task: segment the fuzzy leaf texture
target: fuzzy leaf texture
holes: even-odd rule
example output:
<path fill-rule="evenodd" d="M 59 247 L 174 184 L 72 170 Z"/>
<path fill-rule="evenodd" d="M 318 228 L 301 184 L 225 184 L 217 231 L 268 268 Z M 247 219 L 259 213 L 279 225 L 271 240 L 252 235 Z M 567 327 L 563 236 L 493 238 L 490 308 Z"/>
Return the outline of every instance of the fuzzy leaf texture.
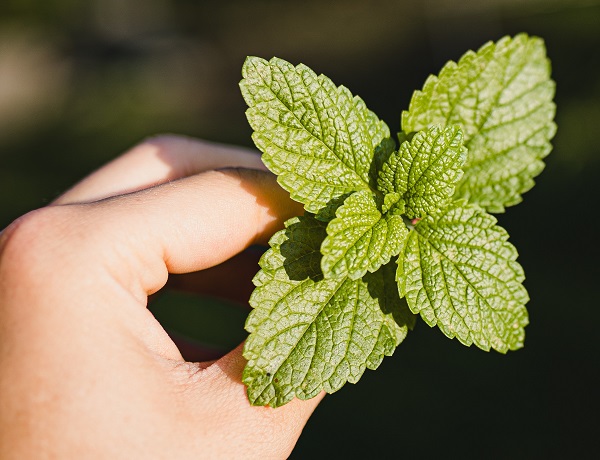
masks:
<path fill-rule="evenodd" d="M 397 194 L 385 205 L 391 207 L 394 211 L 383 214 L 378 208 L 376 200 L 370 191 L 359 191 L 349 196 L 337 210 L 336 217 L 327 226 L 327 235 L 321 247 L 323 257 L 321 265 L 325 278 L 349 277 L 351 279 L 359 279 L 368 272 L 374 272 L 381 266 L 389 262 L 390 258 L 398 254 L 402 245 L 408 234 L 408 230 L 400 214 L 404 211 L 404 207 Z"/>
<path fill-rule="evenodd" d="M 389 193 L 394 192 L 400 193 L 406 203 L 406 216 L 411 219 L 424 216 L 441 208 L 450 201 L 454 193 L 456 184 L 463 174 L 462 167 L 466 158 L 466 151 L 462 145 L 462 132 L 458 126 L 448 127 L 443 129 L 439 126 L 434 126 L 428 129 L 418 132 L 411 140 L 402 143 L 398 152 L 393 153 L 383 165 L 379 173 L 377 185 L 379 190 Z"/>
<path fill-rule="evenodd" d="M 332 201 L 358 190 L 369 190 L 371 181 L 370 172 L 375 147 L 390 136 L 388 126 L 367 109 L 362 99 L 353 96 L 347 88 L 335 86 L 331 80 L 323 75 L 317 75 L 309 68 L 302 64 L 295 66 L 281 59 L 273 58 L 269 61 L 250 56 L 245 62 L 242 70 L 243 78 L 240 85 L 245 100 L 249 107 L 246 114 L 253 131 L 253 139 L 256 145 L 263 153 L 262 159 L 266 166 L 277 175 L 280 185 L 288 191 L 293 199 L 304 204 L 306 210 L 316 214 Z"/>
<path fill-rule="evenodd" d="M 422 130 L 434 124 L 462 126 L 464 141 L 469 153 L 464 169 L 465 173 L 454 197 L 462 198 L 486 208 L 489 212 L 504 212 L 504 207 L 520 203 L 522 194 L 534 186 L 533 178 L 545 168 L 542 160 L 551 150 L 550 139 L 555 135 L 556 127 L 553 121 L 555 106 L 552 100 L 556 86 L 550 78 L 550 66 L 543 41 L 539 38 L 520 34 L 513 38 L 505 37 L 495 43 L 490 42 L 481 47 L 477 52 L 469 51 L 457 63 L 450 61 L 437 76 L 429 76 L 422 90 L 414 93 L 408 110 L 402 113 L 402 130 L 407 133 Z"/>
<path fill-rule="evenodd" d="M 285 229 L 275 234 L 269 243 L 271 247 L 260 260 L 261 269 L 254 280 L 256 287 L 249 302 L 254 309 L 247 319 L 246 328 L 250 333 L 244 348 L 244 355 L 248 362 L 243 374 L 250 402 L 255 405 L 279 406 L 288 402 L 295 396 L 301 399 L 311 399 L 321 391 L 334 392 L 346 383 L 358 381 L 366 368 L 376 369 L 385 355 L 390 355 L 405 336 L 413 321 L 410 313 L 396 291 L 390 289 L 395 283 L 393 272 L 388 268 L 355 280 L 348 278 L 324 279 L 320 269 L 320 247 L 325 235 L 325 224 L 309 215 L 289 220 Z"/>
<path fill-rule="evenodd" d="M 241 90 L 248 105 L 247 116 L 254 131 L 253 140 L 263 153 L 263 161 L 291 196 L 305 205 L 306 215 L 286 221 L 286 228 L 273 236 L 255 277 L 244 354 L 248 362 L 243 374 L 251 404 L 279 406 L 296 397 L 307 400 L 323 390 L 332 393 L 348 382 L 357 382 L 367 368 L 376 369 L 404 338 L 419 314 L 425 322 L 464 344 L 505 352 L 523 347 L 529 297 L 523 285 L 524 274 L 507 234 L 488 212 L 499 212 L 521 200 L 521 195 L 534 185 L 533 179 L 542 169 L 554 132 L 554 84 L 542 40 L 522 34 L 490 43 L 448 64 L 413 95 L 408 111 L 403 112 L 399 149 L 389 135 L 389 128 L 365 107 L 364 101 L 301 64 L 296 66 L 275 57 L 269 61 L 250 56 L 244 64 Z"/>
<path fill-rule="evenodd" d="M 427 324 L 438 327 L 450 338 L 456 337 L 465 345 L 474 344 L 485 350 L 492 348 L 500 352 L 517 349 L 523 346 L 524 328 L 528 323 L 528 315 L 525 305 L 529 299 L 523 284 L 524 276 L 522 268 L 516 261 L 518 251 L 507 241 L 508 235 L 505 230 L 496 225 L 496 219 L 477 206 L 467 205 L 463 202 L 456 202 L 436 215 L 427 216 L 415 226 L 398 261 L 398 281 L 401 295 L 405 296 L 412 311 L 420 314 Z"/>

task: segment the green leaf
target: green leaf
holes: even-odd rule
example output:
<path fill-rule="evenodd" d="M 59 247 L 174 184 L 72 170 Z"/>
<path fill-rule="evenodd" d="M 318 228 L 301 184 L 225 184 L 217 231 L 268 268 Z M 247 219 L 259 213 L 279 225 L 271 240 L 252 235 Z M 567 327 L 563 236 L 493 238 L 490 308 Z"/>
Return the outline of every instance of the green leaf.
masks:
<path fill-rule="evenodd" d="M 504 207 L 520 203 L 522 194 L 534 186 L 533 178 L 541 172 L 544 166 L 542 160 L 551 150 L 550 139 L 555 135 L 556 127 L 553 121 L 555 106 L 552 100 L 556 86 L 550 78 L 550 66 L 543 41 L 539 38 L 520 34 L 513 38 L 505 37 L 496 43 L 487 43 L 476 52 L 468 51 L 457 63 L 451 62 L 445 65 L 438 76 L 430 76 L 421 91 L 414 92 L 408 111 L 402 113 L 402 128 L 404 132 L 419 131 L 434 124 L 451 125 L 459 124 L 463 128 L 465 145 L 469 152 L 462 181 L 457 189 L 455 198 L 464 198 L 493 212 L 504 212 Z"/>
<path fill-rule="evenodd" d="M 389 261 L 391 257 L 398 254 L 402 245 L 408 234 L 408 230 L 399 214 L 389 213 L 382 215 L 372 194 L 368 191 L 360 191 L 349 196 L 337 211 L 336 216 L 327 226 L 327 235 L 321 247 L 323 257 L 321 265 L 325 278 L 333 278 L 348 277 L 352 279 L 361 278 L 367 271 L 373 272 Z M 402 207 L 401 203 L 387 203 L 388 208 L 394 205 Z M 396 193 L 396 202 L 398 197 Z"/>
<path fill-rule="evenodd" d="M 381 267 L 376 271 L 372 273 L 367 273 L 363 279 L 369 285 L 369 291 L 373 297 L 378 299 L 381 308 L 383 312 L 390 315 L 386 315 L 386 321 L 390 322 L 390 327 L 394 328 L 398 336 L 397 341 L 398 344 L 402 342 L 406 335 L 407 329 L 403 327 L 398 328 L 397 325 L 405 326 L 412 331 L 415 325 L 417 316 L 410 309 L 405 298 L 401 298 L 399 294 L 398 284 L 396 279 L 397 265 L 397 257 L 393 257 L 389 262 Z"/>
<path fill-rule="evenodd" d="M 375 274 L 371 280 L 352 280 L 348 278 L 324 279 L 319 268 L 320 246 L 325 234 L 325 224 L 310 216 L 290 219 L 285 229 L 274 235 L 270 242 L 271 248 L 262 257 L 260 270 L 254 280 L 256 287 L 249 302 L 254 309 L 248 318 L 246 328 L 250 333 L 244 348 L 244 355 L 248 362 L 243 374 L 243 381 L 247 385 L 249 401 L 255 405 L 281 406 L 295 397 L 306 399 L 316 396 L 322 390 L 333 393 L 347 382 L 357 382 L 366 368 L 376 369 L 385 355 L 390 355 L 407 333 L 408 325 L 395 323 L 394 317 L 402 318 L 402 313 L 394 312 L 401 305 L 387 299 L 379 299 L 372 294 L 382 295 L 372 283 L 383 283 Z"/>
<path fill-rule="evenodd" d="M 525 305 L 529 298 L 522 284 L 525 275 L 520 265 L 516 262 L 517 250 L 507 241 L 508 235 L 505 230 L 496 225 L 496 219 L 477 206 L 456 202 L 435 216 L 428 216 L 418 223 L 410 234 L 405 247 L 399 258 L 397 277 L 401 296 L 405 296 L 412 311 L 419 314 L 431 326 L 437 325 L 450 338 L 456 337 L 465 345 L 475 344 L 485 350 L 494 349 L 501 352 L 517 349 L 523 346 L 524 328 L 529 322 Z"/>
<path fill-rule="evenodd" d="M 381 171 L 383 164 L 387 162 L 396 149 L 396 144 L 392 138 L 386 138 L 374 149 L 374 157 L 371 166 L 370 176 L 371 180 L 371 188 L 375 190 L 379 190 L 378 181 L 379 172 Z"/>
<path fill-rule="evenodd" d="M 347 88 L 335 86 L 330 79 L 322 75 L 318 76 L 303 63 L 295 67 L 282 59 L 274 58 L 268 61 L 255 57 L 248 57 L 243 66 L 243 79 L 240 84 L 243 96 L 249 107 L 246 113 L 250 124 L 254 131 L 253 138 L 256 145 L 263 153 L 263 161 L 270 170 L 279 176 L 277 181 L 290 193 L 292 198 L 305 204 L 305 210 L 316 213 L 333 200 L 358 190 L 368 190 L 370 183 L 369 173 L 375 149 L 389 134 L 388 126 L 368 110 L 361 99 L 353 96 Z"/>
<path fill-rule="evenodd" d="M 382 166 L 378 179 L 378 189 L 388 193 L 395 192 L 401 193 L 406 204 L 406 216 L 411 219 L 423 216 L 432 213 L 445 206 L 450 200 L 455 190 L 455 186 L 462 175 L 462 169 L 466 156 L 466 150 L 462 145 L 462 132 L 458 126 L 447 127 L 443 129 L 439 126 L 434 126 L 415 134 L 411 141 L 406 141 L 401 144 L 399 151 L 392 154 Z"/>

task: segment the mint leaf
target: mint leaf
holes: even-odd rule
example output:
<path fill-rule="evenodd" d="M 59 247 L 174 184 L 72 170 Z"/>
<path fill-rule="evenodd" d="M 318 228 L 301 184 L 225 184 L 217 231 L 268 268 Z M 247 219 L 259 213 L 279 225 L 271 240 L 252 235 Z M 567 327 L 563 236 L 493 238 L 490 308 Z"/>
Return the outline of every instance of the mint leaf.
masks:
<path fill-rule="evenodd" d="M 333 200 L 358 190 L 368 190 L 370 186 L 370 171 L 374 148 L 390 135 L 388 127 L 367 109 L 363 101 L 343 86 L 337 87 L 325 76 L 316 74 L 303 63 L 295 67 L 282 59 L 274 58 L 268 61 L 255 57 L 248 57 L 243 67 L 243 79 L 240 84 L 243 95 L 249 107 L 246 114 L 253 131 L 253 141 L 262 152 L 265 165 L 278 176 L 278 181 L 290 194 L 293 199 L 304 203 L 307 211 L 317 213 Z"/>
<path fill-rule="evenodd" d="M 457 337 L 461 343 L 504 352 L 522 347 L 528 319 L 523 271 L 506 233 L 489 213 L 519 202 L 543 167 L 554 132 L 554 84 L 542 40 L 523 34 L 484 45 L 479 51 L 466 53 L 457 63 L 449 62 L 436 77 L 432 76 L 413 97 L 408 111 L 403 112 L 398 151 L 387 126 L 368 110 L 362 100 L 301 64 L 296 67 L 280 59 L 247 58 L 241 85 L 256 146 L 263 151 L 264 162 L 294 199 L 304 203 L 307 215 L 287 220 L 285 229 L 275 234 L 261 260 L 250 302 L 253 310 L 245 324 L 249 335 L 243 351 L 248 363 L 243 374 L 251 404 L 279 406 L 296 397 L 307 400 L 322 391 L 334 392 L 347 382 L 356 382 L 367 368 L 374 369 L 404 338 L 419 314 L 430 326 L 437 325 L 449 338 Z"/>
<path fill-rule="evenodd" d="M 390 321 L 394 320 L 395 325 L 405 326 L 412 331 L 416 323 L 416 316 L 410 309 L 405 298 L 401 298 L 399 294 L 398 284 L 396 279 L 397 267 L 397 257 L 393 257 L 389 262 L 381 267 L 376 271 L 372 273 L 367 273 L 363 279 L 368 284 L 371 295 L 378 299 L 382 311 L 387 314 L 391 312 L 391 315 L 386 315 L 386 322 L 390 322 L 392 328 L 396 331 L 398 344 L 406 337 L 407 329 L 403 327 L 398 328 Z"/>
<path fill-rule="evenodd" d="M 372 194 L 368 191 L 360 191 L 349 196 L 337 211 L 336 216 L 327 226 L 327 235 L 321 247 L 323 257 L 321 265 L 325 277 L 339 278 L 348 276 L 351 280 L 361 278 L 367 271 L 373 272 L 389 261 L 391 257 L 398 254 L 404 240 L 408 234 L 408 230 L 400 214 L 403 209 L 403 204 L 398 202 L 398 194 L 395 195 L 395 203 L 385 203 L 386 207 L 397 206 L 399 210 L 397 214 L 389 213 L 382 215 Z"/>
<path fill-rule="evenodd" d="M 348 278 L 324 279 L 319 268 L 320 246 L 325 234 L 325 224 L 310 216 L 290 219 L 285 229 L 275 234 L 270 241 L 271 248 L 263 256 L 260 262 L 261 268 L 254 280 L 256 287 L 249 302 L 254 309 L 248 318 L 246 328 L 250 333 L 244 348 L 244 355 L 248 362 L 243 374 L 243 381 L 247 385 L 249 401 L 255 405 L 281 406 L 296 396 L 304 400 L 314 397 L 322 390 L 333 393 L 347 382 L 357 382 L 366 368 L 376 369 L 385 355 L 390 355 L 406 334 L 408 325 L 395 323 L 394 317 L 402 318 L 402 313 L 393 312 L 402 305 L 387 298 L 380 300 L 370 293 L 378 290 L 371 283 L 381 286 L 382 281 L 378 278 L 352 280 Z"/>
<path fill-rule="evenodd" d="M 520 203 L 522 194 L 534 186 L 533 178 L 541 172 L 544 166 L 542 160 L 551 150 L 550 139 L 555 135 L 556 127 L 553 121 L 555 106 L 552 100 L 556 86 L 550 78 L 550 66 L 542 39 L 521 34 L 513 38 L 505 37 L 496 43 L 487 43 L 476 52 L 469 51 L 456 63 L 449 61 L 437 76 L 429 76 L 422 90 L 414 93 L 408 110 L 402 113 L 402 130 L 408 132 L 419 131 L 433 124 L 460 125 L 464 133 L 464 141 L 469 153 L 464 169 L 465 174 L 454 198 L 464 198 L 493 212 L 504 212 L 504 207 Z"/>
<path fill-rule="evenodd" d="M 525 305 L 529 298 L 522 284 L 525 275 L 520 265 L 516 262 L 517 250 L 507 241 L 508 235 L 505 230 L 496 225 L 496 219 L 477 206 L 467 205 L 463 202 L 456 202 L 436 215 L 427 216 L 414 227 L 398 260 L 398 280 L 400 295 L 405 296 L 412 311 L 419 314 L 431 326 L 437 325 L 450 338 L 456 337 L 465 345 L 475 344 L 485 350 L 493 349 L 504 352 L 522 347 L 524 339 L 524 327 L 529 323 Z"/>
<path fill-rule="evenodd" d="M 374 152 L 373 160 L 371 164 L 370 174 L 370 179 L 371 189 L 385 193 L 387 193 L 380 189 L 378 183 L 378 177 L 383 166 L 389 159 L 396 149 L 396 144 L 392 138 L 388 137 L 388 138 L 383 139 L 381 143 L 375 147 Z"/>
<path fill-rule="evenodd" d="M 394 191 L 401 193 L 406 203 L 406 216 L 411 219 L 424 216 L 438 210 L 449 202 L 455 190 L 455 185 L 462 175 L 462 169 L 466 156 L 466 151 L 462 145 L 462 132 L 458 126 L 447 127 L 443 129 L 439 126 L 434 126 L 415 134 L 411 141 L 406 141 L 401 144 L 399 151 L 392 154 L 382 166 L 378 179 L 378 189 L 389 193 Z"/>

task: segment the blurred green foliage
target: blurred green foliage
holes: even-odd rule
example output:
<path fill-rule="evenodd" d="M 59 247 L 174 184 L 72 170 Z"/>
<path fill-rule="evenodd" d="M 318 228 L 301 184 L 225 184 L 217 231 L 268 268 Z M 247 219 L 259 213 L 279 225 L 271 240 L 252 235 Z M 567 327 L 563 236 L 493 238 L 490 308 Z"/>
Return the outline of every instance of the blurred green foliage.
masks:
<path fill-rule="evenodd" d="M 600 119 L 600 0 L 491 0 L 487 1 L 417 0 L 198 1 L 186 0 L 4 0 L 0 5 L 0 229 L 27 211 L 44 205 L 78 179 L 147 136 L 163 132 L 176 132 L 229 143 L 252 145 L 237 84 L 245 55 L 278 56 L 295 63 L 303 62 L 360 95 L 394 130 L 413 90 L 420 87 L 429 73 L 436 73 L 448 59 L 457 59 L 466 49 L 522 31 L 545 38 L 557 83 L 558 133 L 545 171 L 521 204 L 499 217 L 520 252 L 520 261 L 529 276 L 526 285 L 532 297 L 525 349 L 507 356 L 466 348 L 421 324 L 377 372 L 368 372 L 357 386 L 346 386 L 340 393 L 327 397 L 307 426 L 293 457 L 331 456 L 335 458 L 436 458 L 453 445 L 459 458 L 589 458 L 594 451 L 596 414 L 590 409 L 598 399 L 595 378 L 600 348 L 595 327 L 600 318 L 595 287 L 598 270 L 600 225 L 594 209 L 600 199 L 600 155 L 596 134 Z M 238 323 L 231 335 L 234 341 L 243 336 Z M 192 313 L 178 315 L 184 322 Z M 209 314 L 204 321 L 217 321 Z"/>

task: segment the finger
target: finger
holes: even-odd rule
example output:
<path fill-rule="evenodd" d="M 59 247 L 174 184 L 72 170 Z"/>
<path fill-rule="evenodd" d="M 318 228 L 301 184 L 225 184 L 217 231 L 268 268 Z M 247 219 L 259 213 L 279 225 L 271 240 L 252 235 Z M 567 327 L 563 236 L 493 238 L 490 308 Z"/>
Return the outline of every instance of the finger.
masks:
<path fill-rule="evenodd" d="M 55 200 L 52 205 L 88 202 L 138 190 L 213 169 L 229 167 L 240 167 L 265 170 L 265 168 L 257 152 L 249 149 L 204 141 L 176 135 L 164 135 L 148 139 L 91 174 Z"/>
<path fill-rule="evenodd" d="M 187 273 L 216 266 L 254 243 L 265 243 L 270 236 L 282 226 L 283 221 L 302 212 L 301 206 L 291 201 L 287 193 L 279 187 L 274 176 L 269 173 L 253 170 L 233 170 L 210 171 L 131 194 L 119 196 L 91 204 L 64 207 L 66 226 L 71 228 L 72 238 L 81 240 L 88 250 L 98 252 L 100 248 L 105 248 L 98 257 L 105 261 L 115 279 L 131 288 L 133 293 L 141 297 L 155 292 L 165 284 L 168 273 Z"/>

